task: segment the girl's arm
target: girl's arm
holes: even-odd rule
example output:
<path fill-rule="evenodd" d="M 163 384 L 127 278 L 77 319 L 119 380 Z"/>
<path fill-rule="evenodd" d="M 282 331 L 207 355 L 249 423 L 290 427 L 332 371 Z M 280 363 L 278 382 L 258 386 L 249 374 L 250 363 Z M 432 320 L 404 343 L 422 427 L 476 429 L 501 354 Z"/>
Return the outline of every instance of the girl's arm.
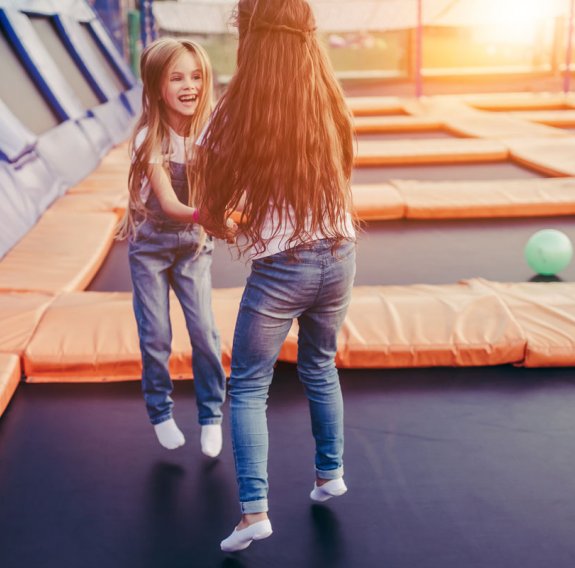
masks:
<path fill-rule="evenodd" d="M 190 223 L 197 222 L 197 210 L 180 202 L 171 184 L 169 177 L 161 164 L 150 164 L 148 170 L 148 176 L 152 189 L 159 201 L 164 213 L 175 220 Z"/>
<path fill-rule="evenodd" d="M 197 208 L 190 207 L 180 202 L 171 184 L 169 177 L 163 167 L 159 164 L 150 164 L 148 171 L 148 177 L 153 191 L 158 199 L 165 214 L 176 220 L 188 223 L 199 223 L 203 225 L 208 225 L 207 221 Z M 235 242 L 235 234 L 237 230 L 237 224 L 231 219 L 226 219 L 226 229 L 216 236 L 225 240 L 230 243 Z"/>

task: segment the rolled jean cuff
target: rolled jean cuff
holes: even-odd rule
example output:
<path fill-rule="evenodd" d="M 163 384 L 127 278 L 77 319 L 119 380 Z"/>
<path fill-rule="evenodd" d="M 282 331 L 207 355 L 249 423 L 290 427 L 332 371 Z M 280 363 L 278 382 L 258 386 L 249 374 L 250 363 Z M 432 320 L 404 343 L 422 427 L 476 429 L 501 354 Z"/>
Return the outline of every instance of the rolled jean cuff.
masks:
<path fill-rule="evenodd" d="M 342 478 L 344 474 L 343 466 L 336 469 L 330 470 L 320 470 L 316 469 L 316 476 L 320 479 L 330 480 Z"/>
<path fill-rule="evenodd" d="M 241 514 L 251 514 L 264 512 L 268 511 L 268 499 L 263 499 L 259 500 L 246 502 L 241 502 L 240 504 Z"/>
<path fill-rule="evenodd" d="M 170 413 L 163 415 L 150 420 L 151 424 L 154 426 L 158 425 L 169 420 L 173 418 L 173 415 Z"/>
<path fill-rule="evenodd" d="M 210 425 L 221 425 L 222 423 L 222 418 L 209 418 L 205 419 L 201 419 L 199 422 L 201 426 Z"/>

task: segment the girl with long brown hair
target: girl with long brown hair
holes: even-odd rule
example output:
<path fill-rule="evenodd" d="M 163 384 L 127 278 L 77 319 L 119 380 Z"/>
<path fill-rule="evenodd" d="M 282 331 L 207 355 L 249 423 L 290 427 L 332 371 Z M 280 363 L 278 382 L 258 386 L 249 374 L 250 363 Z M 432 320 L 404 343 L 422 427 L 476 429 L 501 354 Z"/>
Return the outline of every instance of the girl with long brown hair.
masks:
<path fill-rule="evenodd" d="M 305 0 L 240 0 L 237 9 L 239 44 L 237 70 L 215 111 L 194 158 L 200 210 L 207 221 L 203 224 L 209 233 L 223 235 L 226 219 L 235 208 L 243 211 L 237 238 L 238 248 L 252 260 L 252 268 L 242 297 L 234 337 L 230 389 L 232 436 L 242 518 L 232 534 L 220 544 L 224 551 L 238 551 L 272 534 L 268 505 L 266 400 L 278 354 L 295 317 L 299 325 L 297 370 L 309 402 L 313 436 L 316 442 L 314 486 L 310 496 L 313 501 L 324 501 L 347 491 L 343 478 L 343 404 L 335 359 L 337 335 L 347 311 L 355 272 L 355 232 L 352 217 L 350 180 L 353 156 L 351 116 L 327 58 L 314 32 L 315 24 L 311 8 Z"/>
<path fill-rule="evenodd" d="M 187 205 L 192 199 L 190 181 L 194 177 L 190 167 L 194 142 L 208 120 L 212 107 L 212 69 L 207 55 L 201 46 L 191 41 L 163 38 L 147 46 L 141 56 L 142 98 L 143 107 L 131 141 L 132 161 L 129 174 L 129 206 L 118 228 L 118 238 L 129 238 L 129 261 L 133 286 L 133 301 L 142 357 L 142 388 L 149 418 L 160 444 L 168 449 L 174 449 L 184 444 L 185 440 L 173 417 L 172 382 L 169 369 L 172 337 L 169 302 L 170 289 L 174 290 L 183 310 L 193 351 L 192 364 L 199 422 L 201 426 L 201 451 L 212 458 L 219 454 L 222 444 L 221 424 L 226 380 L 221 361 L 219 336 L 215 327 L 211 307 L 211 264 L 214 245 L 212 236 L 207 237 L 200 224 L 198 210 Z"/>

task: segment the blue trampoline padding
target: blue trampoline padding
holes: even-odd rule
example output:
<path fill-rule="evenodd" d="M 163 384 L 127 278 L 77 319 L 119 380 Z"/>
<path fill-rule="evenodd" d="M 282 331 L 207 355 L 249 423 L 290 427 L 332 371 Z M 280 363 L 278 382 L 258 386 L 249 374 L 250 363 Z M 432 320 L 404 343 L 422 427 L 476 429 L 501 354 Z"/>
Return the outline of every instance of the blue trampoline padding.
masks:
<path fill-rule="evenodd" d="M 34 224 L 39 216 L 37 209 L 31 198 L 27 193 L 20 190 L 10 173 L 8 164 L 0 163 L 0 201 L 2 204 L 2 221 L 0 224 L 0 258 L 4 256 L 29 230 Z"/>
<path fill-rule="evenodd" d="M 80 25 L 64 15 L 55 15 L 53 19 L 56 29 L 61 40 L 85 79 L 88 83 L 100 102 L 105 102 L 111 98 L 113 89 L 106 86 L 102 89 L 99 82 L 96 78 L 92 66 L 86 63 L 86 58 L 90 59 L 90 54 L 84 47 L 77 35 L 75 26 Z"/>
<path fill-rule="evenodd" d="M 125 141 L 130 134 L 133 126 L 134 119 L 132 115 L 128 113 L 120 97 L 118 97 L 114 100 L 111 100 L 90 110 L 104 126 L 114 144 L 119 144 Z"/>
<path fill-rule="evenodd" d="M 117 73 L 118 76 L 127 89 L 130 89 L 137 84 L 137 80 L 128 64 L 116 48 L 105 27 L 99 19 L 95 18 L 89 22 L 88 29 L 103 53 Z"/>
<path fill-rule="evenodd" d="M 99 151 L 94 148 L 78 123 L 70 120 L 39 136 L 37 147 L 39 155 L 53 167 L 57 175 L 63 179 L 67 187 L 77 183 L 95 169 L 99 162 Z"/>
<path fill-rule="evenodd" d="M 139 116 L 141 112 L 142 102 L 142 85 L 138 82 L 130 89 L 122 94 L 122 96 L 126 101 L 131 110 L 131 111 L 134 116 Z"/>
<path fill-rule="evenodd" d="M 20 123 L 20 122 L 12 113 L 0 99 L 0 159 L 12 163 L 14 163 L 21 159 L 24 155 L 32 151 L 36 143 L 36 136 Z"/>
<path fill-rule="evenodd" d="M 7 7 L 39 15 L 52 15 L 56 13 L 65 13 L 80 21 L 87 21 L 94 17 L 94 13 L 89 6 L 84 0 L 0 0 L 0 7 Z"/>
<path fill-rule="evenodd" d="M 80 23 L 65 15 L 57 15 L 54 18 L 58 31 L 67 45 L 67 47 L 83 73 L 92 86 L 96 86 L 105 99 L 101 101 L 110 100 L 118 96 L 120 92 L 117 86 L 109 76 L 107 71 L 99 61 L 95 57 L 90 47 L 86 43 Z"/>
<path fill-rule="evenodd" d="M 87 113 L 87 116 L 77 121 L 81 129 L 94 149 L 100 159 L 104 157 L 116 142 L 111 135 L 109 130 L 98 115 L 99 114 L 93 112 L 94 109 Z"/>
<path fill-rule="evenodd" d="M 23 62 L 25 67 L 49 104 L 61 120 L 66 120 L 70 118 L 79 118 L 85 113 L 81 102 L 74 92 L 54 61 L 47 53 L 31 22 L 27 16 L 15 10 L 6 9 L 0 11 L 0 21 L 4 27 L 11 43 Z"/>
<path fill-rule="evenodd" d="M 53 201 L 65 191 L 67 187 L 64 181 L 57 173 L 53 167 L 41 157 L 36 149 L 25 156 L 25 162 L 17 165 L 9 165 L 8 170 L 18 190 L 29 198 L 33 204 L 38 215 L 40 215 L 51 205 Z"/>

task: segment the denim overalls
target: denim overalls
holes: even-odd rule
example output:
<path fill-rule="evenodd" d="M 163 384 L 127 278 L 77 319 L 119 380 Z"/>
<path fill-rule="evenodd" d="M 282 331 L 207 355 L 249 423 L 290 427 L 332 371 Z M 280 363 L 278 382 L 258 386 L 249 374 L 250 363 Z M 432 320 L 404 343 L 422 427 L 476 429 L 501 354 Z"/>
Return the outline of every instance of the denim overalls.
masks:
<path fill-rule="evenodd" d="M 214 322 L 211 306 L 211 267 L 214 244 L 211 236 L 207 238 L 198 256 L 196 256 L 201 234 L 201 227 L 172 220 L 165 216 L 153 189 L 145 205 L 149 213 L 148 218 L 137 220 L 137 233 L 129 242 L 129 260 L 133 289 L 133 305 L 138 328 L 142 361 L 142 388 L 150 422 L 155 425 L 172 418 L 173 403 L 171 396 L 173 388 L 168 366 L 171 349 L 172 334 L 169 310 L 169 289 L 173 289 L 182 307 L 192 347 L 192 363 L 199 421 L 201 425 L 222 423 L 221 407 L 225 398 L 225 375 L 221 362 L 220 341 Z M 185 165 L 169 162 L 172 186 L 181 202 L 187 203 L 188 189 Z"/>

